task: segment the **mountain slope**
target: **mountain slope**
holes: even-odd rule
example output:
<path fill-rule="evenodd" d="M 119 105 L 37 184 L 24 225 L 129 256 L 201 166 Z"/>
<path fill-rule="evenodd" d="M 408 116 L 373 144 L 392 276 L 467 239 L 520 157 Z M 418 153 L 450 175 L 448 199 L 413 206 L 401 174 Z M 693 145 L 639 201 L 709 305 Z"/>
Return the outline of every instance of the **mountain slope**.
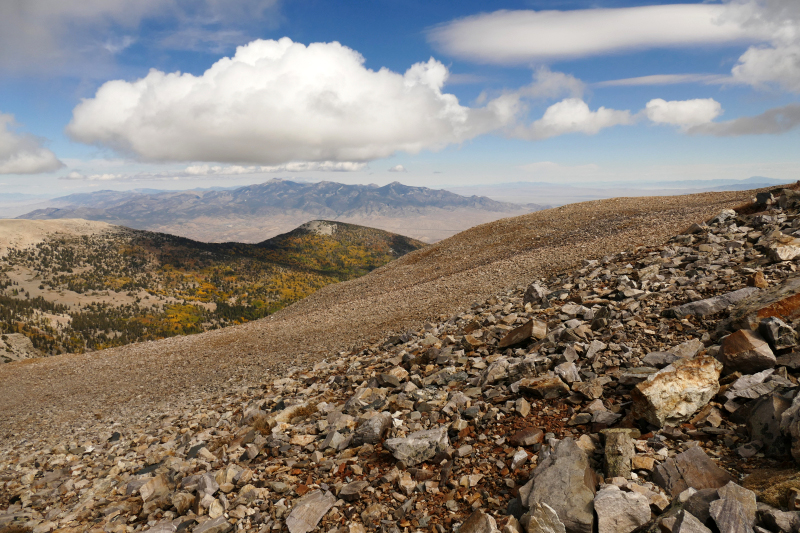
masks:
<path fill-rule="evenodd" d="M 263 320 L 187 337 L 167 339 L 154 343 L 132 345 L 87 355 L 64 355 L 37 360 L 25 365 L 11 364 L 0 367 L 0 426 L 32 438 L 60 439 L 108 428 L 108 420 L 124 424 L 126 420 L 140 420 L 143 412 L 156 416 L 214 395 L 225 395 L 233 382 L 238 387 L 258 387 L 264 375 L 284 375 L 290 366 L 304 367 L 323 358 L 336 358 L 339 352 L 411 327 L 421 327 L 427 320 L 450 315 L 476 302 L 508 289 L 527 284 L 537 278 L 574 267 L 583 259 L 592 259 L 640 245 L 657 245 L 695 222 L 708 219 L 722 210 L 751 200 L 753 191 L 646 198 L 619 198 L 565 206 L 483 225 L 405 256 L 361 278 L 329 286 Z M 61 375 L 57 390 L 47 385 L 52 375 Z"/>
<path fill-rule="evenodd" d="M 254 242 L 285 232 L 310 220 L 323 219 L 342 221 L 401 233 L 428 242 L 437 240 L 474 225 L 535 210 L 542 206 L 522 206 L 475 196 L 465 197 L 447 191 L 408 186 L 395 182 L 385 186 L 347 185 L 333 182 L 301 183 L 276 179 L 265 183 L 229 190 L 177 191 L 102 191 L 72 195 L 50 201 L 53 207 L 33 211 L 17 218 L 34 219 L 82 218 L 136 228 L 175 234 L 199 240 L 221 242 L 227 241 Z"/>
<path fill-rule="evenodd" d="M 21 332 L 31 338 L 37 348 L 47 353 L 79 352 L 204 331 L 261 318 L 303 298 L 326 285 L 359 277 L 425 244 L 421 242 L 380 230 L 340 223 L 316 221 L 258 244 L 197 242 L 185 238 L 84 221 L 44 221 L 0 220 L 0 333 Z"/>

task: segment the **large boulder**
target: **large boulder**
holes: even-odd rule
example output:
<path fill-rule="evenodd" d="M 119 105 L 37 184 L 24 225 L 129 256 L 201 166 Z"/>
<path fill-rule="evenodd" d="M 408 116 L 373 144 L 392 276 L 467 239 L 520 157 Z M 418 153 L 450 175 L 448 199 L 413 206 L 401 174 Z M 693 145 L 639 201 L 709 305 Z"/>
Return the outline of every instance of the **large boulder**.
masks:
<path fill-rule="evenodd" d="M 792 393 L 783 393 L 774 392 L 757 400 L 752 405 L 747 407 L 749 413 L 746 422 L 746 426 L 751 441 L 760 441 L 763 445 L 762 452 L 771 457 L 780 457 L 789 453 L 790 445 L 789 441 L 781 430 L 782 416 L 792 405 Z"/>
<path fill-rule="evenodd" d="M 711 400 L 719 390 L 719 378 L 723 365 L 712 357 L 703 356 L 692 359 L 684 359 L 677 361 L 654 374 L 631 390 L 631 396 L 633 400 L 633 413 L 636 418 L 646 420 L 655 426 L 662 427 L 667 424 L 675 425 L 687 419 Z"/>
<path fill-rule="evenodd" d="M 774 367 L 777 363 L 776 358 L 769 345 L 757 332 L 746 329 L 741 329 L 724 338 L 718 356 L 724 367 L 723 371 L 726 375 L 737 371 L 743 374 L 753 374 Z"/>
<path fill-rule="evenodd" d="M 588 461 L 587 455 L 572 438 L 566 438 L 557 444 L 552 452 L 534 471 L 532 478 L 520 491 L 520 498 L 525 507 L 532 509 L 538 504 L 546 504 L 554 510 L 568 533 L 592 533 L 594 521 L 593 505 L 596 483 L 595 474 Z"/>

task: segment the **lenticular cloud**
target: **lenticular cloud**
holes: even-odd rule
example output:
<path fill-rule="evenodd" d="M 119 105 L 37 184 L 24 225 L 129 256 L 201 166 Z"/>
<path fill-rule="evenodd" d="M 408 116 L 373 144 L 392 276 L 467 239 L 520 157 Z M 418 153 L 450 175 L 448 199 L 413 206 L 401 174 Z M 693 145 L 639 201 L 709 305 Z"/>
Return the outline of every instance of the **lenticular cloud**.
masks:
<path fill-rule="evenodd" d="M 515 102 L 498 99 L 477 110 L 461 106 L 455 96 L 441 92 L 449 71 L 437 60 L 415 64 L 403 75 L 384 68 L 376 71 L 365 68 L 362 55 L 336 42 L 302 45 L 285 38 L 278 40 L 258 40 L 238 48 L 234 57 L 221 59 L 200 76 L 151 70 L 147 77 L 131 82 L 118 80 L 104 83 L 93 98 L 85 100 L 75 108 L 66 132 L 80 142 L 102 145 L 152 161 L 206 161 L 273 165 L 296 161 L 364 161 L 388 156 L 400 150 L 412 153 L 463 141 L 502 126 L 513 118 Z"/>

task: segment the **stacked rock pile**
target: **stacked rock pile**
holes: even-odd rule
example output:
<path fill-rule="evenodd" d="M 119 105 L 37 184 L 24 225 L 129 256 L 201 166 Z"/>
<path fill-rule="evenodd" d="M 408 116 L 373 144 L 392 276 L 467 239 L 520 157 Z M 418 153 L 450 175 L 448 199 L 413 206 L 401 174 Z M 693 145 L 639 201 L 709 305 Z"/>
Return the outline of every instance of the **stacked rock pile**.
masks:
<path fill-rule="evenodd" d="M 424 531 L 472 533 L 631 532 L 800 532 L 800 424 L 800 337 L 800 279 L 794 259 L 800 256 L 800 192 L 781 190 L 759 195 L 755 203 L 695 225 L 665 245 L 585 261 L 581 268 L 494 296 L 457 315 L 437 317 L 423 327 L 266 381 L 260 388 L 231 389 L 226 396 L 188 405 L 166 417 L 144 416 L 139 426 L 99 425 L 95 439 L 47 447 L 38 442 L 1 446 L 0 468 L 0 531 L 186 532 L 270 531 L 347 533 Z"/>

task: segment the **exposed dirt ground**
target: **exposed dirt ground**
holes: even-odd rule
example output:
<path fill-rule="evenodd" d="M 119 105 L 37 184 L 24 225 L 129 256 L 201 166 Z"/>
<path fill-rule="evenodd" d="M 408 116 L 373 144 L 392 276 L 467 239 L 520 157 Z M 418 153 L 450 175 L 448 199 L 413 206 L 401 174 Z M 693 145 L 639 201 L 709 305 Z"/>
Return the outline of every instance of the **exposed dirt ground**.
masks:
<path fill-rule="evenodd" d="M 0 366 L 0 437 L 21 441 L 43 436 L 62 442 L 111 425 L 163 413 L 194 399 L 222 393 L 227 388 L 260 384 L 266 374 L 279 373 L 288 366 L 309 363 L 371 339 L 402 331 L 437 315 L 449 315 L 505 288 L 525 285 L 552 272 L 566 270 L 585 258 L 596 258 L 640 245 L 656 245 L 695 222 L 710 218 L 724 208 L 740 205 L 755 195 L 750 191 L 711 193 L 683 196 L 614 199 L 570 205 L 481 225 L 402 258 L 357 280 L 330 286 L 264 320 L 212 332 L 81 355 L 67 355 Z"/>

